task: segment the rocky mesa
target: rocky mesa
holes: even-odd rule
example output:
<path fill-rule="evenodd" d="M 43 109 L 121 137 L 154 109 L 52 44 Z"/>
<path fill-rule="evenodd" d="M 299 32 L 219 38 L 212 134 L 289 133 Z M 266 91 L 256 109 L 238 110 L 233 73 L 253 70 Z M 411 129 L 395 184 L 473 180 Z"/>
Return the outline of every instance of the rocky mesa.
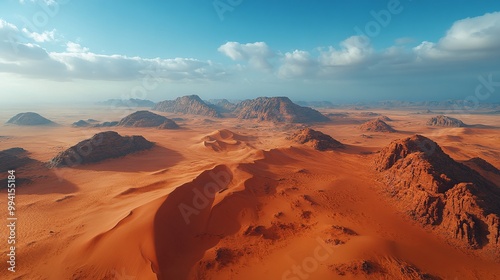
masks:
<path fill-rule="evenodd" d="M 438 115 L 438 116 L 430 118 L 427 122 L 427 125 L 430 126 L 449 127 L 466 127 L 466 123 L 465 125 L 461 120 L 454 118 L 442 115 Z"/>
<path fill-rule="evenodd" d="M 456 240 L 460 243 L 474 249 L 487 247 L 498 253 L 500 248 L 500 203 L 500 189 L 477 172 L 465 165 L 454 160 L 444 152 L 437 143 L 421 135 L 415 135 L 408 138 L 394 141 L 382 150 L 375 160 L 375 168 L 382 173 L 382 180 L 386 186 L 386 190 L 395 200 L 397 205 L 414 219 L 423 224 L 431 226 Z"/>
<path fill-rule="evenodd" d="M 64 151 L 60 153 L 49 162 L 49 167 L 71 167 L 83 164 L 95 163 L 106 159 L 122 157 L 128 154 L 152 148 L 155 144 L 147 140 L 141 136 L 122 136 L 113 131 L 107 131 L 99 133 L 88 139 L 84 140 Z"/>
<path fill-rule="evenodd" d="M 117 126 L 134 127 L 156 127 L 162 129 L 175 129 L 179 128 L 178 124 L 174 121 L 170 119 L 160 115 L 147 111 L 137 111 L 121 119 Z"/>
<path fill-rule="evenodd" d="M 303 107 L 294 103 L 287 97 L 260 97 L 255 99 L 242 101 L 235 109 L 235 113 L 239 119 L 256 119 L 259 121 L 285 122 L 292 123 L 326 122 L 330 120 L 318 111 L 308 107 Z"/>

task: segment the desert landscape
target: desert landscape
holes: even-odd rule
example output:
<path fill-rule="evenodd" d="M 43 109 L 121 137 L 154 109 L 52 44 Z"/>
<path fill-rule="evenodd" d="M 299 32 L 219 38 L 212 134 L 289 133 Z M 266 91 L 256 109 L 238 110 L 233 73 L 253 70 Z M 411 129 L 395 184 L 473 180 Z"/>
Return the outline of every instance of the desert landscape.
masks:
<path fill-rule="evenodd" d="M 360 0 L 354 1 L 224 0 L 140 1 L 0 0 L 0 189 L 0 280 L 392 280 L 500 280 L 500 1 L 464 1 Z"/>
<path fill-rule="evenodd" d="M 500 274 L 500 185 L 500 156 L 498 115 L 478 113 L 460 116 L 460 123 L 453 122 L 455 118 L 420 112 L 423 108 L 384 109 L 334 108 L 313 109 L 296 105 L 287 98 L 259 98 L 235 104 L 232 111 L 223 111 L 196 96 L 187 96 L 153 107 L 111 107 L 103 105 L 67 109 L 33 108 L 36 114 L 19 114 L 21 107 L 1 111 L 2 132 L 0 143 L 3 173 L 16 169 L 17 256 L 20 268 L 14 277 L 3 262 L 1 272 L 2 279 L 368 279 L 496 279 Z M 113 126 L 101 126 L 105 122 L 114 122 Z"/>

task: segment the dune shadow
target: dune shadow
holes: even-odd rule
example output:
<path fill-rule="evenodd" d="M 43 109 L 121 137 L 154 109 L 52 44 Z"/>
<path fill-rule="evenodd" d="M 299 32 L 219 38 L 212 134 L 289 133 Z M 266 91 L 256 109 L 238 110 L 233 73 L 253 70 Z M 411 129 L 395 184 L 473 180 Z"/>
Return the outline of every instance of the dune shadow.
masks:
<path fill-rule="evenodd" d="M 59 171 L 47 168 L 45 164 L 39 161 L 34 160 L 28 164 L 16 170 L 16 194 L 21 195 L 27 195 L 34 194 L 38 195 L 59 193 L 60 194 L 69 194 L 78 191 L 78 187 L 69 181 L 65 180 Z M 7 179 L 0 181 L 1 185 L 7 185 Z"/>
<path fill-rule="evenodd" d="M 222 214 L 213 213 L 213 206 L 215 195 L 202 195 L 218 181 L 220 174 L 224 174 L 224 182 L 221 188 L 226 186 L 232 179 L 233 173 L 225 166 L 218 166 L 213 169 L 205 171 L 192 181 L 178 187 L 170 194 L 166 198 L 155 215 L 154 222 L 154 241 L 158 264 L 158 267 L 152 267 L 159 280 L 187 279 L 193 266 L 202 258 L 206 250 L 216 245 L 229 229 L 222 227 L 214 227 L 210 224 L 219 220 L 224 221 L 227 227 L 231 222 L 230 213 L 225 208 Z M 216 216 L 224 215 L 224 220 Z"/>
<path fill-rule="evenodd" d="M 181 154 L 173 150 L 161 146 L 155 145 L 154 147 L 148 150 L 132 153 L 122 157 L 107 159 L 100 162 L 87 164 L 78 165 L 70 167 L 64 167 L 65 168 L 69 168 L 81 170 L 106 171 L 127 172 L 151 172 L 167 168 L 175 165 L 184 158 Z"/>

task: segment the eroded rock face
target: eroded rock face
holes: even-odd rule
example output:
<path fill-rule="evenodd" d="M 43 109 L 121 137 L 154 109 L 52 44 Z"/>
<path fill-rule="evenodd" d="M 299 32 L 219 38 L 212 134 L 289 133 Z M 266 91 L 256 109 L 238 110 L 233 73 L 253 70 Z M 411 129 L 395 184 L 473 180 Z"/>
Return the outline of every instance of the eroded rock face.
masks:
<path fill-rule="evenodd" d="M 379 118 L 365 123 L 360 126 L 360 129 L 364 131 L 379 132 L 395 132 L 396 130 L 394 129 L 389 125 L 381 119 Z"/>
<path fill-rule="evenodd" d="M 252 100 L 246 100 L 238 104 L 237 108 L 234 110 L 238 118 L 243 119 L 256 119 L 260 121 L 286 122 L 293 123 L 325 122 L 330 120 L 325 116 L 315 110 L 307 107 L 303 107 L 296 104 L 286 97 L 260 97 Z"/>
<path fill-rule="evenodd" d="M 376 169 L 382 172 L 383 180 L 387 187 L 387 191 L 394 197 L 401 208 L 416 220 L 425 225 L 430 225 L 472 248 L 481 248 L 485 246 L 495 246 L 500 249 L 499 237 L 500 195 L 500 189 L 487 180 L 478 173 L 465 165 L 457 162 L 443 152 L 437 143 L 419 134 L 405 139 L 394 141 L 382 150 L 375 160 Z"/>
<path fill-rule="evenodd" d="M 137 111 L 123 118 L 118 124 L 118 126 L 133 127 L 156 127 L 162 129 L 175 129 L 179 127 L 174 121 L 163 116 L 147 111 Z"/>
<path fill-rule="evenodd" d="M 70 167 L 84 164 L 95 163 L 107 159 L 121 157 L 131 153 L 149 149 L 153 147 L 154 143 L 147 141 L 143 136 L 122 136 L 113 131 L 109 131 L 96 134 L 92 138 L 84 140 L 64 151 L 60 153 L 49 162 L 50 167 L 62 167 L 66 166 Z"/>
<path fill-rule="evenodd" d="M 296 131 L 293 135 L 286 139 L 291 140 L 300 144 L 307 144 L 311 145 L 315 149 L 320 151 L 333 150 L 345 147 L 344 145 L 330 136 L 319 131 L 308 128 Z"/>
<path fill-rule="evenodd" d="M 440 116 L 433 117 L 427 121 L 427 125 L 430 126 L 450 127 L 465 127 L 466 125 L 460 120 L 455 118 L 449 117 L 442 115 L 438 115 Z"/>
<path fill-rule="evenodd" d="M 47 119 L 40 115 L 36 113 L 32 112 L 28 112 L 24 113 L 20 113 L 13 117 L 7 121 L 8 124 L 12 124 L 26 126 L 35 126 L 50 125 L 54 125 L 55 123 L 48 119 Z"/>
<path fill-rule="evenodd" d="M 186 114 L 199 115 L 211 117 L 222 117 L 219 112 L 211 106 L 204 102 L 199 96 L 195 95 L 186 96 L 180 97 L 174 100 L 168 100 L 157 103 L 153 108 L 154 110 L 162 112 L 181 113 Z"/>

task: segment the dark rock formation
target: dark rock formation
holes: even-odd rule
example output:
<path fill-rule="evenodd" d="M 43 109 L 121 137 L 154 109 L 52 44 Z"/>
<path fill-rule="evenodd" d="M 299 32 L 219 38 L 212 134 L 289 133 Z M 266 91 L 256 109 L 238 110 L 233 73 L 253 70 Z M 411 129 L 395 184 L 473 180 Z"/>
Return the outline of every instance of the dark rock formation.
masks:
<path fill-rule="evenodd" d="M 113 131 L 109 131 L 96 134 L 92 138 L 84 140 L 64 151 L 60 153 L 48 163 L 52 167 L 76 166 L 82 164 L 86 164 L 98 162 L 107 159 L 121 157 L 131 153 L 152 148 L 154 143 L 147 141 L 143 136 L 122 136 Z"/>
<path fill-rule="evenodd" d="M 389 125 L 379 118 L 365 123 L 360 126 L 360 129 L 364 131 L 379 132 L 393 132 L 397 131 L 395 130 Z"/>
<path fill-rule="evenodd" d="M 179 127 L 174 121 L 163 116 L 147 111 L 137 111 L 123 118 L 118 124 L 118 126 L 133 127 L 156 127 L 162 129 L 175 129 Z"/>
<path fill-rule="evenodd" d="M 286 139 L 291 140 L 300 144 L 307 144 L 311 145 L 315 149 L 320 151 L 333 150 L 345 147 L 344 145 L 330 136 L 319 131 L 308 128 L 294 132 L 296 133 Z"/>
<path fill-rule="evenodd" d="M 286 97 L 260 97 L 252 100 L 246 100 L 238 104 L 237 108 L 234 110 L 238 118 L 243 119 L 256 119 L 259 121 L 267 121 L 280 122 L 297 123 L 326 122 L 330 119 L 315 110 L 307 107 L 299 106 Z"/>
<path fill-rule="evenodd" d="M 376 169 L 383 173 L 383 181 L 387 186 L 387 190 L 396 200 L 398 205 L 416 220 L 426 225 L 433 225 L 437 230 L 443 231 L 472 248 L 481 248 L 485 246 L 493 246 L 496 250 L 500 249 L 499 237 L 500 195 L 500 189 L 487 180 L 478 173 L 465 165 L 457 162 L 443 152 L 437 143 L 423 136 L 417 135 L 408 138 L 394 141 L 382 150 L 375 161 Z"/>
<path fill-rule="evenodd" d="M 199 96 L 195 95 L 186 96 L 180 97 L 174 100 L 168 100 L 157 103 L 153 108 L 154 110 L 162 112 L 181 113 L 186 114 L 199 115 L 211 117 L 222 117 L 217 110 L 203 101 Z"/>
<path fill-rule="evenodd" d="M 427 125 L 430 126 L 450 127 L 464 127 L 466 126 L 462 121 L 455 118 L 449 117 L 442 115 L 438 115 L 440 116 L 433 117 L 427 121 Z"/>
<path fill-rule="evenodd" d="M 0 151 L 0 174 L 9 171 L 7 170 L 15 169 L 19 168 L 33 161 L 33 160 L 26 155 L 26 151 L 22 148 L 15 147 L 17 148 L 12 148 Z"/>
<path fill-rule="evenodd" d="M 51 121 L 36 113 L 31 112 L 28 112 L 24 113 L 20 113 L 13 117 L 6 122 L 9 124 L 13 124 L 17 125 L 30 126 L 53 125 L 55 124 L 55 123 Z"/>

